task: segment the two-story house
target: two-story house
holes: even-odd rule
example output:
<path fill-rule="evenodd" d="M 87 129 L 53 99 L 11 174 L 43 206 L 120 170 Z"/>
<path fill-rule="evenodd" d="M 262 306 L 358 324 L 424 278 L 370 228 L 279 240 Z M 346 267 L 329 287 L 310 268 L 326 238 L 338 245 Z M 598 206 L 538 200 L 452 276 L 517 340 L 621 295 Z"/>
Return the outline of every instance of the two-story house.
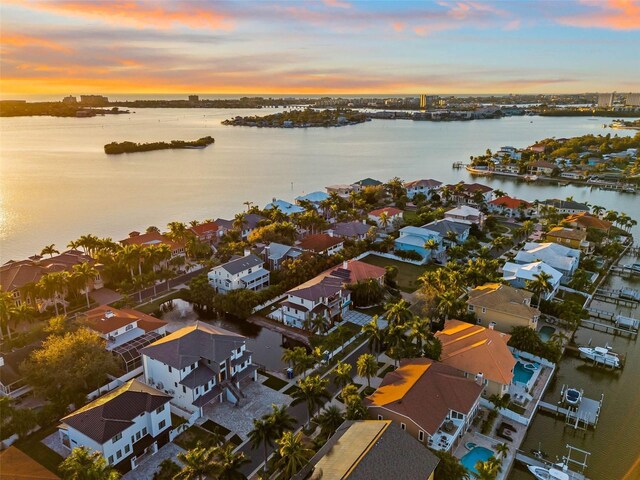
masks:
<path fill-rule="evenodd" d="M 478 286 L 469 292 L 467 301 L 468 311 L 474 314 L 479 325 L 487 326 L 493 325 L 496 330 L 506 333 L 510 333 L 513 327 L 524 326 L 536 330 L 541 311 L 531 306 L 532 293 L 521 289 L 517 289 L 507 285 L 496 283 L 489 283 L 482 286 Z"/>
<path fill-rule="evenodd" d="M 136 379 L 132 379 L 117 389 L 102 396 L 63 418 L 59 427 L 59 435 L 63 445 L 70 450 L 83 446 L 102 454 L 109 464 L 124 472 L 135 469 L 141 461 L 154 454 L 161 447 L 169 441 L 169 432 L 171 428 L 170 396 Z"/>
<path fill-rule="evenodd" d="M 464 223 L 471 224 L 475 224 L 482 228 L 484 221 L 484 214 L 479 210 L 475 208 L 465 205 L 458 207 L 452 209 L 444 213 L 445 218 L 451 220 Z"/>
<path fill-rule="evenodd" d="M 261 258 L 246 251 L 244 257 L 235 257 L 228 262 L 213 268 L 208 274 L 208 279 L 211 286 L 215 288 L 218 293 L 227 293 L 234 290 L 241 289 L 246 289 L 256 291 L 266 288 L 269 284 L 270 278 L 270 272 L 264 268 L 265 261 Z"/>
<path fill-rule="evenodd" d="M 570 228 L 560 227 L 554 227 L 545 234 L 545 241 L 552 242 L 575 249 L 579 249 L 584 252 L 591 253 L 594 247 L 587 239 L 587 232 L 583 230 L 578 230 Z"/>
<path fill-rule="evenodd" d="M 581 212 L 583 213 L 569 215 L 561 222 L 565 225 L 572 228 L 583 231 L 596 230 L 606 234 L 608 234 L 613 224 L 609 221 L 597 217 L 586 212 Z"/>
<path fill-rule="evenodd" d="M 394 207 L 384 207 L 368 212 L 368 219 L 376 223 L 377 227 L 386 230 L 393 229 L 403 221 L 403 211 Z"/>
<path fill-rule="evenodd" d="M 412 251 L 417 253 L 422 256 L 422 262 L 426 263 L 432 260 L 441 259 L 444 252 L 443 239 L 441 235 L 425 228 L 410 226 L 406 226 L 399 230 L 400 235 L 394 242 L 395 249 L 403 251 Z M 437 248 L 431 249 L 424 246 L 431 240 L 437 243 Z"/>
<path fill-rule="evenodd" d="M 405 183 L 404 186 L 407 192 L 407 196 L 409 199 L 413 199 L 415 195 L 420 194 L 424 195 L 429 200 L 442 184 L 443 183 L 436 180 L 430 179 L 421 179 Z"/>
<path fill-rule="evenodd" d="M 189 228 L 190 232 L 194 234 L 200 241 L 209 245 L 215 244 L 219 238 L 221 236 L 219 232 L 220 228 L 216 222 L 212 221 L 210 222 L 205 222 Z"/>
<path fill-rule="evenodd" d="M 431 231 L 441 236 L 446 245 L 450 245 L 461 244 L 467 240 L 470 232 L 470 225 L 465 223 L 454 221 L 447 219 L 441 219 L 422 226 L 421 228 Z"/>
<path fill-rule="evenodd" d="M 504 196 L 488 202 L 488 210 L 493 213 L 503 215 L 509 217 L 516 217 L 521 215 L 530 216 L 535 214 L 536 210 L 530 202 L 508 196 Z"/>
<path fill-rule="evenodd" d="M 581 253 L 580 250 L 568 247 L 552 242 L 543 243 L 527 242 L 521 250 L 516 255 L 513 261 L 519 264 L 529 264 L 537 261 L 541 261 L 562 273 L 562 281 L 568 281 L 573 275 L 578 267 Z"/>
<path fill-rule="evenodd" d="M 301 249 L 297 247 L 282 244 L 274 242 L 272 242 L 263 247 L 259 252 L 265 260 L 270 270 L 279 270 L 282 264 L 286 260 L 293 260 L 301 257 L 303 253 Z"/>
<path fill-rule="evenodd" d="M 243 383 L 257 379 L 257 367 L 252 362 L 252 352 L 246 349 L 246 338 L 233 332 L 198 322 L 194 325 L 186 327 L 174 332 L 146 347 L 142 350 L 145 383 L 165 392 L 172 396 L 171 403 L 190 416 L 196 413 L 202 417 L 204 407 L 214 402 L 228 401 L 236 404 L 244 395 L 241 390 Z"/>
<path fill-rule="evenodd" d="M 377 390 L 365 399 L 370 419 L 391 420 L 423 444 L 435 450 L 453 451 L 470 427 L 479 409 L 483 386 L 473 378 L 468 378 L 463 371 L 448 365 L 425 358 L 401 360 L 399 368 L 386 374 Z"/>
<path fill-rule="evenodd" d="M 284 200 L 274 198 L 271 203 L 267 204 L 264 208 L 264 210 L 269 210 L 276 209 L 280 211 L 284 214 L 288 216 L 296 214 L 304 213 L 305 209 L 298 205 L 293 204 Z"/>
<path fill-rule="evenodd" d="M 589 207 L 585 204 L 573 201 L 573 200 L 549 199 L 543 201 L 538 204 L 538 212 L 543 213 L 545 209 L 552 208 L 560 214 L 566 215 L 571 214 L 577 214 L 583 212 L 589 212 Z"/>
<path fill-rule="evenodd" d="M 298 242 L 297 242 L 296 246 L 303 250 L 322 255 L 332 255 L 343 249 L 344 245 L 344 239 L 333 235 L 332 233 L 321 233 L 317 234 L 313 234 L 307 235 Z"/>
<path fill-rule="evenodd" d="M 328 234 L 337 237 L 354 240 L 364 240 L 370 233 L 375 227 L 364 222 L 352 221 L 347 222 L 338 222 L 331 226 L 327 231 Z"/>
<path fill-rule="evenodd" d="M 169 246 L 171 253 L 171 258 L 185 255 L 185 246 L 183 242 L 178 242 L 174 241 L 167 236 L 157 232 L 153 231 L 142 233 L 135 231 L 129 233 L 129 237 L 119 242 L 124 246 L 131 245 L 150 246 L 163 244 Z"/>
<path fill-rule="evenodd" d="M 536 281 L 543 272 L 549 276 L 548 282 L 550 289 L 546 292 L 542 294 L 543 299 L 549 300 L 557 294 L 562 276 L 562 273 L 543 262 L 540 261 L 527 264 L 519 264 L 507 261 L 503 267 L 503 279 L 515 288 L 528 289 L 529 282 Z"/>

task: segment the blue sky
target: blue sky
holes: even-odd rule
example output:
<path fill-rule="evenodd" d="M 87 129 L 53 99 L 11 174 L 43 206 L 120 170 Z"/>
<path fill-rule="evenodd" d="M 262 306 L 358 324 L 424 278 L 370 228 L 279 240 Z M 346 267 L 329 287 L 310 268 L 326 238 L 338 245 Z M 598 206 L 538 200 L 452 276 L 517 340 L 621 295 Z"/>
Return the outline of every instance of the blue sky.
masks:
<path fill-rule="evenodd" d="M 640 91 L 640 0 L 452 1 L 382 1 L 312 0 L 304 2 L 239 1 L 33 0 L 3 0 L 1 8 L 1 67 L 0 87 L 2 94 L 125 93 L 289 93 L 330 94 L 385 93 L 389 94 L 444 93 L 565 93 L 593 91 Z"/>

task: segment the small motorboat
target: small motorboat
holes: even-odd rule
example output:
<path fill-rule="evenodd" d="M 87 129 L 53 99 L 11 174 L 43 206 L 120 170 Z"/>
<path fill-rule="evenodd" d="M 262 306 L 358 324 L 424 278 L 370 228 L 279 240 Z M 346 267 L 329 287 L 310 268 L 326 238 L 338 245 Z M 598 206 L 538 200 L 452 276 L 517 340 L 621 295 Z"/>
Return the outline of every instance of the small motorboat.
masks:
<path fill-rule="evenodd" d="M 564 394 L 564 399 L 563 397 L 564 402 L 570 405 L 574 406 L 579 405 L 582 399 L 582 392 L 574 388 L 567 388 Z"/>
<path fill-rule="evenodd" d="M 562 471 L 552 467 L 548 468 L 533 466 L 528 466 L 529 471 L 539 480 L 571 480 L 568 474 Z"/>

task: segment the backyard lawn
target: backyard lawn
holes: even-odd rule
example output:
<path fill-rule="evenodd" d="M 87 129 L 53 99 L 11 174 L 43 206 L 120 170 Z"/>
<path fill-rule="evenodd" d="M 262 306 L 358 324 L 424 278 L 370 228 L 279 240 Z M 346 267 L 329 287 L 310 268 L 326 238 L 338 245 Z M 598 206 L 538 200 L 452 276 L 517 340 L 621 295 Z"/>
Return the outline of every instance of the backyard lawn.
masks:
<path fill-rule="evenodd" d="M 53 425 L 45 429 L 42 429 L 32 434 L 25 439 L 18 441 L 15 445 L 16 447 L 44 466 L 52 472 L 57 472 L 57 469 L 64 458 L 41 442 L 44 438 L 57 431 L 57 426 Z"/>
<path fill-rule="evenodd" d="M 439 267 L 433 264 L 425 265 L 416 265 L 382 257 L 375 255 L 369 255 L 362 259 L 363 262 L 373 265 L 384 267 L 389 266 L 395 266 L 398 270 L 398 275 L 396 279 L 399 288 L 403 291 L 410 293 L 418 289 L 420 286 L 418 279 L 423 273 L 430 270 L 434 270 Z"/>

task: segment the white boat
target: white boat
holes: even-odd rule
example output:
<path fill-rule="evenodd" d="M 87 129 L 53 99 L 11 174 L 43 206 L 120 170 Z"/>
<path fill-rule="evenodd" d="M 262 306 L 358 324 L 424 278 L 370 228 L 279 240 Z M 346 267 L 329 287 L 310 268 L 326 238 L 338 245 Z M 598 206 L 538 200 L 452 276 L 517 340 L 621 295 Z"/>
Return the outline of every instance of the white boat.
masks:
<path fill-rule="evenodd" d="M 564 394 L 564 401 L 568 404 L 573 406 L 577 405 L 581 402 L 582 398 L 582 392 L 574 388 L 567 388 Z"/>
<path fill-rule="evenodd" d="M 533 466 L 528 466 L 529 471 L 539 480 L 571 480 L 568 474 L 562 471 L 555 468 L 548 468 Z"/>
<path fill-rule="evenodd" d="M 593 360 L 597 363 L 616 368 L 620 368 L 621 364 L 620 357 L 615 353 L 611 351 L 610 347 L 607 345 L 604 347 L 579 347 L 580 355 L 588 359 Z"/>

